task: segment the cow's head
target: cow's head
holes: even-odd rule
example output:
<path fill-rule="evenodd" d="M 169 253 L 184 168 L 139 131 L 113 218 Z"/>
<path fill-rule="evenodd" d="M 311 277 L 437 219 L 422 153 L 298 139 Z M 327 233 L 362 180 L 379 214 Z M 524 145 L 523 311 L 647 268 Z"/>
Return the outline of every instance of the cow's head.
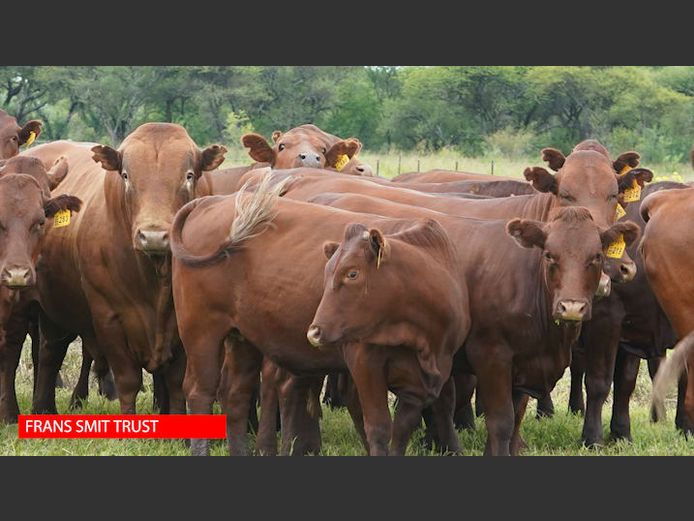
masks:
<path fill-rule="evenodd" d="M 18 125 L 16 119 L 0 109 L 0 159 L 8 159 L 17 155 L 21 146 L 31 142 L 39 136 L 41 132 L 41 122 L 37 120 L 33 120 L 29 121 L 23 126 Z"/>
<path fill-rule="evenodd" d="M 420 329 L 424 320 L 431 320 L 429 312 L 443 321 L 450 320 L 450 311 L 455 307 L 447 297 L 456 283 L 452 278 L 452 246 L 445 231 L 436 221 L 430 219 L 420 221 L 398 233 L 386 235 L 378 229 L 352 223 L 346 227 L 342 243 L 326 242 L 322 251 L 329 260 L 325 267 L 323 296 L 307 333 L 308 341 L 316 347 L 347 342 L 360 341 L 385 345 L 407 344 L 414 329 Z M 427 266 L 426 282 L 417 275 L 422 266 Z M 426 306 L 427 313 L 421 313 L 422 306 Z M 448 326 L 441 324 L 441 330 Z"/>
<path fill-rule="evenodd" d="M 357 151 L 353 141 L 359 143 L 356 139 L 344 140 L 323 131 L 314 125 L 307 124 L 292 129 L 284 133 L 277 131 L 272 134 L 273 143 L 272 147 L 263 136 L 255 133 L 245 134 L 241 139 L 242 144 L 246 147 L 251 158 L 262 163 L 269 163 L 272 168 L 281 169 L 304 167 L 320 168 L 334 166 L 340 155 L 337 151 L 342 149 L 355 150 L 347 157 L 351 158 Z"/>
<path fill-rule="evenodd" d="M 569 207 L 559 209 L 552 220 L 545 222 L 523 219 L 513 219 L 506 224 L 507 233 L 513 237 L 519 245 L 525 248 L 538 248 L 542 253 L 541 259 L 552 316 L 555 320 L 572 321 L 590 320 L 592 308 L 592 300 L 598 288 L 606 257 L 605 250 L 622 236 L 627 246 L 634 242 L 639 236 L 640 230 L 636 224 L 630 221 L 616 223 L 607 228 L 599 227 L 592 217 L 588 209 L 580 207 Z"/>
<path fill-rule="evenodd" d="M 604 146 L 594 140 L 586 140 L 576 146 L 567 158 L 558 150 L 549 148 L 543 149 L 542 155 L 549 167 L 558 173 L 553 174 L 541 167 L 526 168 L 524 175 L 537 191 L 553 194 L 554 198 L 554 207 L 582 206 L 588 209 L 595 223 L 605 228 L 617 221 L 617 204 L 624 206 L 624 194 L 636 183 L 640 188 L 652 179 L 654 173 L 644 168 L 637 168 L 639 157 L 634 151 L 621 154 L 615 162 L 611 160 Z M 606 272 L 613 282 L 621 283 L 631 281 L 636 276 L 636 265 L 625 251 L 621 259 L 609 259 L 605 266 Z M 626 166 L 633 167 L 627 173 L 621 173 Z"/>
<path fill-rule="evenodd" d="M 162 123 L 148 123 L 139 127 L 125 139 L 118 150 L 104 145 L 92 147 L 93 157 L 108 173 L 106 184 L 106 199 L 111 208 L 111 218 L 124 220 L 130 224 L 133 248 L 148 255 L 161 256 L 169 253 L 169 230 L 175 214 L 183 205 L 199 195 L 208 195 L 209 186 L 201 180 L 203 173 L 215 169 L 223 162 L 226 148 L 220 145 L 212 145 L 202 150 L 197 147 L 184 128 L 176 124 Z"/>
<path fill-rule="evenodd" d="M 29 175 L 35 178 L 44 191 L 48 198 L 51 191 L 55 189 L 66 176 L 68 172 L 68 162 L 66 157 L 62 156 L 56 159 L 50 169 L 47 169 L 43 162 L 37 158 L 30 156 L 20 155 L 4 161 L 0 161 L 0 176 L 15 173 L 21 173 Z"/>
<path fill-rule="evenodd" d="M 45 234 L 53 225 L 52 219 L 58 211 L 78 212 L 81 206 L 81 200 L 71 195 L 62 195 L 52 198 L 47 197 L 45 191 L 33 176 L 21 173 L 0 176 L 0 284 L 13 289 L 23 289 L 33 286 L 36 281 L 36 263 Z"/>

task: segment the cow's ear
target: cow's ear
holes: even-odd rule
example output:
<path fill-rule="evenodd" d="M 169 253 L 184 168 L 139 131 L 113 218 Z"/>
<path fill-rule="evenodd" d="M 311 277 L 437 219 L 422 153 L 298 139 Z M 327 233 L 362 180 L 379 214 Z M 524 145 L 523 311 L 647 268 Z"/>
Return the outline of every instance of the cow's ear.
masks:
<path fill-rule="evenodd" d="M 276 143 L 283 134 L 281 131 L 277 130 L 275 130 L 272 134 L 272 141 Z"/>
<path fill-rule="evenodd" d="M 622 235 L 625 243 L 628 246 L 637 241 L 640 236 L 641 231 L 638 225 L 631 221 L 624 221 L 613 224 L 610 228 L 600 233 L 600 237 L 603 248 L 607 248 L 611 244 L 618 240 L 620 234 Z"/>
<path fill-rule="evenodd" d="M 249 148 L 248 153 L 253 160 L 263 163 L 270 163 L 270 165 L 274 165 L 276 158 L 276 153 L 273 148 L 270 147 L 266 139 L 261 135 L 254 133 L 249 133 L 242 136 L 241 141 L 244 147 Z"/>
<path fill-rule="evenodd" d="M 323 245 L 323 252 L 325 256 L 329 261 L 339 247 L 339 243 L 332 241 L 326 241 Z"/>
<path fill-rule="evenodd" d="M 369 248 L 374 255 L 377 263 L 377 267 L 381 267 L 380 266 L 387 256 L 388 246 L 387 242 L 381 231 L 377 229 L 371 229 L 364 233 L 364 237 L 368 242 Z"/>
<path fill-rule="evenodd" d="M 527 181 L 531 182 L 535 189 L 540 192 L 558 194 L 558 183 L 555 176 L 542 167 L 527 167 L 524 172 L 524 176 Z"/>
<path fill-rule="evenodd" d="M 19 143 L 20 146 L 26 144 L 30 139 L 32 140 L 38 138 L 41 132 L 42 122 L 38 120 L 31 120 L 25 124 L 18 133 Z M 33 139 L 31 137 L 32 131 L 34 134 Z"/>
<path fill-rule="evenodd" d="M 644 168 L 633 168 L 625 173 L 617 176 L 619 191 L 621 193 L 628 189 L 633 188 L 633 184 L 635 180 L 642 189 L 646 183 L 652 181 L 653 177 L 653 173 L 651 170 Z"/>
<path fill-rule="evenodd" d="M 530 248 L 537 247 L 541 249 L 545 247 L 546 235 L 543 222 L 517 218 L 508 222 L 506 226 L 506 230 L 509 235 L 514 238 L 519 245 L 525 248 Z"/>
<path fill-rule="evenodd" d="M 82 202 L 80 199 L 71 195 L 63 194 L 47 200 L 44 204 L 45 217 L 52 217 L 59 211 L 66 210 L 70 210 L 74 212 L 79 212 L 81 208 Z"/>
<path fill-rule="evenodd" d="M 634 151 L 630 151 L 621 154 L 613 163 L 613 167 L 619 175 L 626 166 L 633 168 L 639 165 L 640 158 L 640 154 Z"/>
<path fill-rule="evenodd" d="M 96 162 L 100 162 L 102 167 L 106 170 L 120 172 L 122 168 L 122 154 L 118 151 L 108 146 L 102 145 L 98 145 L 91 148 L 93 153 L 92 159 Z"/>
<path fill-rule="evenodd" d="M 564 165 L 565 161 L 565 157 L 562 152 L 557 149 L 553 148 L 544 148 L 541 152 L 542 156 L 542 160 L 548 163 L 548 165 L 552 170 L 557 171 Z"/>
<path fill-rule="evenodd" d="M 227 149 L 222 145 L 215 144 L 208 147 L 202 151 L 200 166 L 200 171 L 210 171 L 215 169 L 223 163 Z"/>
<path fill-rule="evenodd" d="M 335 168 L 340 158 L 340 156 L 345 155 L 350 159 L 358 153 L 362 146 L 361 142 L 355 138 L 350 138 L 346 140 L 341 140 L 334 144 L 325 154 L 326 160 L 326 166 L 329 167 Z"/>
<path fill-rule="evenodd" d="M 68 162 L 66 156 L 60 156 L 55 162 L 51 169 L 47 173 L 49 181 L 49 187 L 51 191 L 55 189 L 62 181 L 68 173 Z"/>

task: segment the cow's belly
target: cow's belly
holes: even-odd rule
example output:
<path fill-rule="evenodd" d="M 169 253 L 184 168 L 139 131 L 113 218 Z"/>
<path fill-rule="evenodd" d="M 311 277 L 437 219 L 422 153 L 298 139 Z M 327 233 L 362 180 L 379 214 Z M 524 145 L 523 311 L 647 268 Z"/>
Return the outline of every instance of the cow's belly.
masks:
<path fill-rule="evenodd" d="M 513 387 L 524 391 L 536 397 L 542 396 L 553 389 L 557 382 L 563 375 L 571 360 L 571 347 L 563 346 L 552 350 L 548 349 L 533 353 L 524 353 L 514 357 L 513 366 Z"/>

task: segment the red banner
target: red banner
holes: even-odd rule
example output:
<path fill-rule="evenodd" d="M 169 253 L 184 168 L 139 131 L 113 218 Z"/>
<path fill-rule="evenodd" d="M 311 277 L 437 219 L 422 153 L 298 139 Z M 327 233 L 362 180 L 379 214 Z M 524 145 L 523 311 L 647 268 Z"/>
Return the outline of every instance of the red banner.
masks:
<path fill-rule="evenodd" d="M 209 439 L 226 439 L 226 415 L 103 415 L 99 414 L 89 415 L 45 415 L 18 415 L 18 438 L 28 439 L 33 438 L 135 438 L 184 439 L 196 438 Z"/>

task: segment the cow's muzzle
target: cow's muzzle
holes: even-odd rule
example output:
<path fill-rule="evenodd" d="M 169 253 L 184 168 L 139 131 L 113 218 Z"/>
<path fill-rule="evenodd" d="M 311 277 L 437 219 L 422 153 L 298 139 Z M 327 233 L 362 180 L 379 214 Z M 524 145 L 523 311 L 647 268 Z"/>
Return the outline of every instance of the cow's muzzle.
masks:
<path fill-rule="evenodd" d="M 619 266 L 619 273 L 621 282 L 625 283 L 632 281 L 635 277 L 637 273 L 637 268 L 635 262 L 631 261 L 621 262 Z"/>
<path fill-rule="evenodd" d="M 589 311 L 588 302 L 580 300 L 563 300 L 558 302 L 555 309 L 554 318 L 565 321 L 581 321 L 586 319 Z"/>
<path fill-rule="evenodd" d="M 164 255 L 170 252 L 169 236 L 168 231 L 163 231 L 143 230 L 141 229 L 136 232 L 135 239 L 135 248 L 149 255 Z"/>
<path fill-rule="evenodd" d="M 33 286 L 33 274 L 31 268 L 18 266 L 4 268 L 0 277 L 0 281 L 3 285 L 13 289 L 19 289 Z"/>
<path fill-rule="evenodd" d="M 311 325 L 307 333 L 307 338 L 310 344 L 315 347 L 320 347 L 324 344 L 321 339 L 321 330 L 319 326 L 315 325 Z"/>
<path fill-rule="evenodd" d="M 302 167 L 321 168 L 321 156 L 314 152 L 303 152 L 298 154 L 296 162 L 297 162 L 297 166 Z"/>

